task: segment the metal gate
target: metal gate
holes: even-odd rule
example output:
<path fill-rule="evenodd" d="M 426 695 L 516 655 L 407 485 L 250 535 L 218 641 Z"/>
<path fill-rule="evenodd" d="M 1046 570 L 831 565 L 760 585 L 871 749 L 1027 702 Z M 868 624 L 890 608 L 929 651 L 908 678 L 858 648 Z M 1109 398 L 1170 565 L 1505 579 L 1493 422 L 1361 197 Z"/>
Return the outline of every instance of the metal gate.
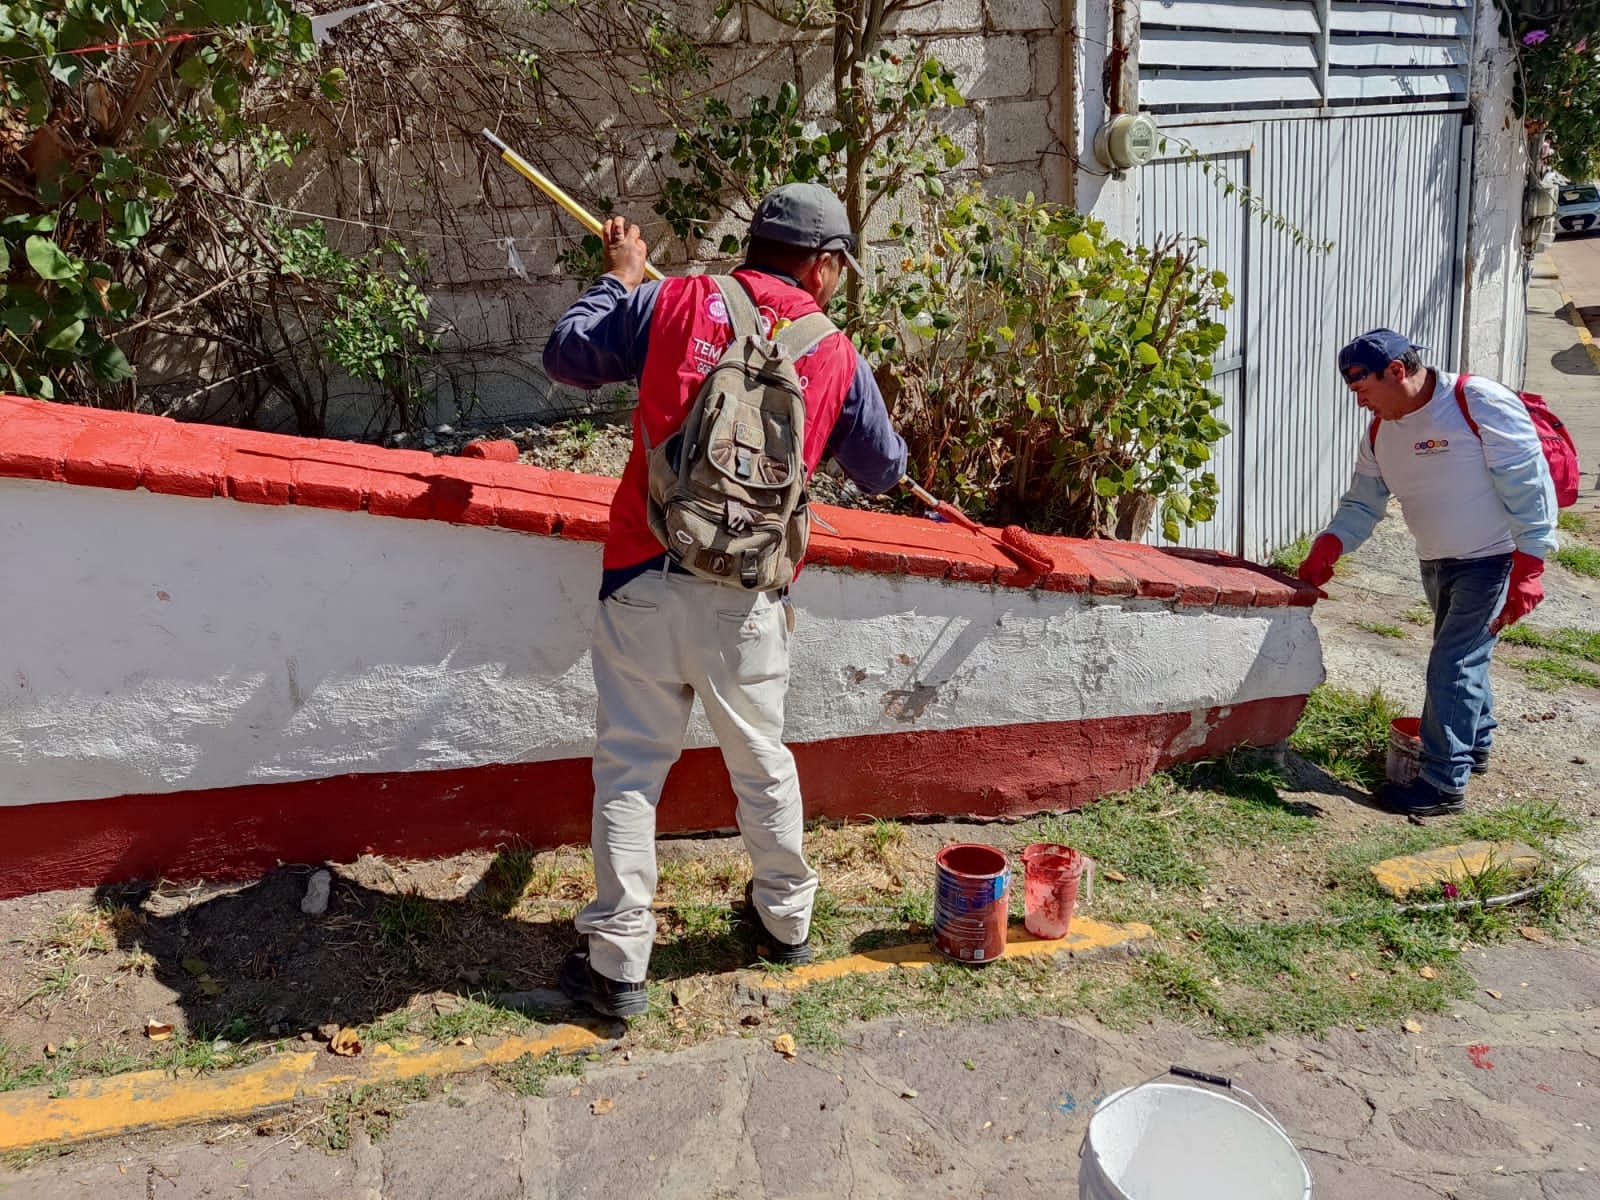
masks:
<path fill-rule="evenodd" d="M 1179 232 L 1205 240 L 1208 265 L 1227 272 L 1237 304 L 1222 316 L 1230 335 L 1217 363 L 1217 386 L 1231 433 L 1212 450 L 1222 495 L 1214 520 L 1187 533 L 1186 543 L 1261 558 L 1324 523 L 1347 483 L 1363 421 L 1333 367 L 1339 344 L 1370 327 L 1391 326 L 1430 346 L 1432 362 L 1457 367 L 1470 173 L 1470 127 L 1464 125 L 1478 0 L 1140 0 L 1140 106 L 1157 114 L 1168 142 L 1164 157 L 1139 173 L 1139 238 Z"/>
<path fill-rule="evenodd" d="M 1213 448 L 1213 465 L 1222 493 L 1215 519 L 1186 533 L 1184 543 L 1262 558 L 1325 522 L 1348 481 L 1363 421 L 1334 367 L 1338 346 L 1375 325 L 1400 329 L 1431 349 L 1431 361 L 1453 368 L 1460 300 L 1461 193 L 1471 153 L 1461 112 L 1410 113 L 1262 120 L 1169 128 L 1166 156 L 1140 172 L 1139 239 L 1175 232 L 1203 239 L 1207 267 L 1226 271 L 1236 303 L 1222 318 L 1230 333 L 1216 363 L 1216 384 L 1231 433 Z"/>

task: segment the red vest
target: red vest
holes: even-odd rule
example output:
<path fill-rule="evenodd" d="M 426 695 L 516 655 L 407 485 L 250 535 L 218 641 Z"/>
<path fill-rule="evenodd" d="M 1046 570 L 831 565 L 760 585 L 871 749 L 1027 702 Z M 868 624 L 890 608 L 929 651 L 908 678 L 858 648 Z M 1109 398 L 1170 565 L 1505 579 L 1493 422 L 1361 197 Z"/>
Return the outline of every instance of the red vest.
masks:
<path fill-rule="evenodd" d="M 603 568 L 611 570 L 632 566 L 662 554 L 664 549 L 647 524 L 647 464 L 642 429 L 648 432 L 650 446 L 658 446 L 681 427 L 704 378 L 717 363 L 733 336 L 720 295 L 709 276 L 669 277 L 660 286 L 652 319 L 637 405 L 633 417 L 633 446 L 610 510 L 610 525 L 603 556 Z M 856 352 L 847 337 L 840 332 L 827 337 L 797 365 L 807 405 L 802 453 L 808 477 L 820 462 L 851 385 L 856 367 Z M 757 271 L 739 269 L 734 275 L 752 295 L 768 332 L 774 320 L 792 321 L 818 310 L 817 302 L 804 290 L 777 277 Z"/>

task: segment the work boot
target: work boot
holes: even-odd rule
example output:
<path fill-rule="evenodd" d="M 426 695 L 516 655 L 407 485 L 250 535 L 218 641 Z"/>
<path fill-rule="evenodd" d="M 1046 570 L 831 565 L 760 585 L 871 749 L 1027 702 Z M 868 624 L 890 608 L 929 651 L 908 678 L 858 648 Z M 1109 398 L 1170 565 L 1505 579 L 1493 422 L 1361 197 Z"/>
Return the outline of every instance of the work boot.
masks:
<path fill-rule="evenodd" d="M 1471 753 L 1472 761 L 1470 772 L 1474 775 L 1484 775 L 1488 772 L 1491 752 L 1488 746 L 1474 749 Z"/>
<path fill-rule="evenodd" d="M 558 979 L 560 990 L 570 999 L 589 1008 L 602 1015 L 623 1019 L 644 1014 L 649 1006 L 646 985 L 642 983 L 630 983 L 609 979 L 594 969 L 590 962 L 587 949 L 581 948 L 569 954 L 562 964 Z"/>
<path fill-rule="evenodd" d="M 1378 789 L 1375 798 L 1378 805 L 1387 812 L 1416 817 L 1453 815 L 1465 812 L 1465 794 L 1440 789 L 1420 777 L 1406 785 L 1387 782 Z"/>
<path fill-rule="evenodd" d="M 787 966 L 797 966 L 809 963 L 813 959 L 809 936 L 799 943 L 788 943 L 775 938 L 767 929 L 753 898 L 753 880 L 747 882 L 744 895 L 746 920 L 755 934 L 755 949 L 758 958 L 772 965 Z"/>

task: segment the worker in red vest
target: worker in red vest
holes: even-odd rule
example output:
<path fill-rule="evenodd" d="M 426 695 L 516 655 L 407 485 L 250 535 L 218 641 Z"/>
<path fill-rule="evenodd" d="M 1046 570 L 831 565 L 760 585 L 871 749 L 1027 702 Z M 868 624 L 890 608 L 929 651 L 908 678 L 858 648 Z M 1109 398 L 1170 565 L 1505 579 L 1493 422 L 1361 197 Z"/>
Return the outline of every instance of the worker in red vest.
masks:
<path fill-rule="evenodd" d="M 737 821 L 754 868 L 745 911 L 755 924 L 757 954 L 779 965 L 810 961 L 809 929 L 818 876 L 802 854 L 803 808 L 794 759 L 782 740 L 793 616 L 785 589 L 754 591 L 692 575 L 669 556 L 648 521 L 647 448 L 660 446 L 682 426 L 705 378 L 734 338 L 726 304 L 712 277 L 700 275 L 644 283 L 647 248 L 637 225 L 615 216 L 601 230 L 604 273 L 561 317 L 543 352 L 550 378 L 580 388 L 637 381 L 632 451 L 611 507 L 592 653 L 597 702 L 592 841 L 597 896 L 575 919 L 582 944 L 561 967 L 560 984 L 566 995 L 606 1015 L 629 1017 L 647 1011 L 646 974 L 656 928 L 652 905 L 656 887 L 655 812 L 668 770 L 679 755 L 696 696 L 717 738 L 737 797 Z M 767 337 L 828 305 L 846 269 L 856 269 L 857 237 L 837 196 L 816 184 L 787 184 L 764 196 L 753 216 L 745 262 L 732 275 L 753 303 Z M 844 333 L 833 331 L 795 363 L 804 396 L 803 463 L 807 477 L 829 453 L 860 488 L 874 495 L 892 488 L 904 472 L 907 453 L 869 368 Z"/>
<path fill-rule="evenodd" d="M 1376 329 L 1349 342 L 1337 356 L 1340 376 L 1373 420 L 1360 444 L 1352 482 L 1327 530 L 1317 538 L 1299 570 L 1299 578 L 1318 587 L 1330 580 L 1336 559 L 1363 544 L 1384 514 L 1391 494 L 1397 497 L 1418 549 L 1423 587 L 1435 619 L 1421 724 L 1422 769 L 1413 783 L 1384 783 L 1375 798 L 1385 810 L 1413 817 L 1462 813 L 1468 776 L 1487 772 L 1495 721 L 1488 667 L 1499 632 L 1529 613 L 1542 600 L 1544 559 L 1556 548 L 1557 497 L 1535 422 L 1518 394 L 1490 380 L 1449 374 L 1424 366 L 1417 346 L 1394 330 Z"/>

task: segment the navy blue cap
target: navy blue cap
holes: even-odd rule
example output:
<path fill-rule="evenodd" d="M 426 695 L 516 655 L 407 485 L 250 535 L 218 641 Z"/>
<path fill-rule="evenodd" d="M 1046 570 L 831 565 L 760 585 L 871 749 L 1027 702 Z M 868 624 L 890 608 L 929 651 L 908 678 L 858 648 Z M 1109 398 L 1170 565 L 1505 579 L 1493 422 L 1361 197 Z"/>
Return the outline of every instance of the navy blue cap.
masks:
<path fill-rule="evenodd" d="M 1360 335 L 1342 348 L 1338 356 L 1338 371 L 1342 377 L 1352 367 L 1363 367 L 1375 374 L 1382 373 L 1392 361 L 1402 358 L 1406 351 L 1427 349 L 1394 330 L 1379 328 Z"/>
<path fill-rule="evenodd" d="M 818 184 L 797 182 L 783 185 L 768 193 L 757 205 L 750 227 L 751 237 L 793 246 L 829 251 L 841 251 L 853 269 L 861 275 L 861 267 L 852 254 L 858 245 L 857 235 L 851 228 L 845 206 L 830 190 Z"/>

